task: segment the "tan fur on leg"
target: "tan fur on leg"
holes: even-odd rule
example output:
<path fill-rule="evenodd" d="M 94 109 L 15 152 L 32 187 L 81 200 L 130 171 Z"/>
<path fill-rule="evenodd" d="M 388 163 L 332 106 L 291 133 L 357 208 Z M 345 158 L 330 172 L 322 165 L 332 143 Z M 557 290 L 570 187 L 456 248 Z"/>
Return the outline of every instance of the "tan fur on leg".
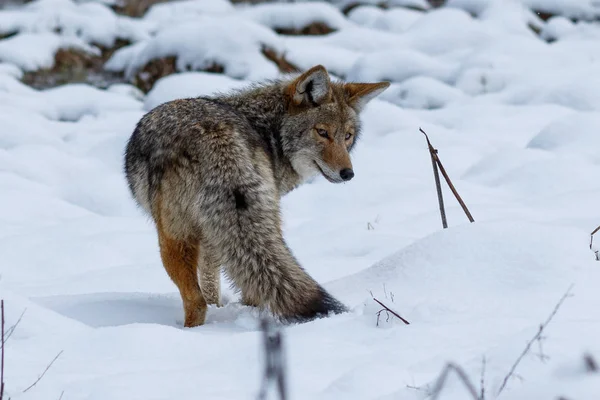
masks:
<path fill-rule="evenodd" d="M 158 231 L 161 256 L 165 268 L 167 272 L 180 291 L 183 303 L 185 315 L 184 327 L 191 327 L 202 325 L 205 321 L 207 305 L 198 283 L 197 267 L 198 263 L 199 250 L 197 244 L 173 239 L 168 236 L 158 223 Z"/>
<path fill-rule="evenodd" d="M 220 295 L 221 295 L 220 280 L 220 263 L 211 250 L 204 246 L 202 246 L 200 250 L 200 262 L 198 266 L 200 277 L 200 283 L 201 289 L 207 304 L 212 305 L 221 306 Z"/>

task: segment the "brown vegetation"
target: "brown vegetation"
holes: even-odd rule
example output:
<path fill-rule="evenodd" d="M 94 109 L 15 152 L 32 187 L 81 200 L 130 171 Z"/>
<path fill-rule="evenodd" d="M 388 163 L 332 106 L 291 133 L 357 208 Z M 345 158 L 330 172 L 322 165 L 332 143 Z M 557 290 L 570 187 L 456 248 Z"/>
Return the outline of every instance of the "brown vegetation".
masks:
<path fill-rule="evenodd" d="M 286 28 L 275 28 L 275 30 L 278 34 L 287 35 L 325 35 L 335 31 L 335 29 L 331 28 L 326 24 L 322 22 L 314 22 L 300 29 Z"/>
<path fill-rule="evenodd" d="M 120 0 L 117 5 L 111 7 L 114 11 L 120 14 L 132 17 L 142 17 L 151 6 L 155 4 L 164 2 L 168 2 L 170 0 Z"/>
<path fill-rule="evenodd" d="M 111 84 L 124 81 L 123 74 L 105 71 L 103 67 L 105 62 L 109 59 L 116 50 L 130 43 L 119 39 L 112 48 L 105 48 L 98 46 L 101 51 L 101 55 L 93 55 L 77 49 L 59 49 L 55 55 L 55 62 L 52 68 L 26 72 L 22 78 L 23 83 L 38 89 L 44 89 L 68 83 L 88 83 L 98 87 L 105 88 Z"/>
<path fill-rule="evenodd" d="M 286 59 L 284 54 L 279 54 L 274 50 L 265 46 L 262 50 L 263 55 L 269 60 L 275 63 L 278 67 L 281 72 L 286 73 L 297 72 L 301 70 L 296 66 L 291 63 Z"/>

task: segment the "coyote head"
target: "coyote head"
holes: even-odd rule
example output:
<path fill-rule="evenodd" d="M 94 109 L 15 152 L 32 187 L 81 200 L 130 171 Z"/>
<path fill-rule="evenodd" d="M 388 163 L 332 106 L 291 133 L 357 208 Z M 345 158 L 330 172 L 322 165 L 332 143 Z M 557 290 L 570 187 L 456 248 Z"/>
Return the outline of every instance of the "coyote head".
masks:
<path fill-rule="evenodd" d="M 304 179 L 321 173 L 329 182 L 338 183 L 353 179 L 354 173 L 349 154 L 360 134 L 360 122 L 358 116 L 367 102 L 379 95 L 389 86 L 389 82 L 369 83 L 343 83 L 331 82 L 326 69 L 320 65 L 316 65 L 285 85 L 288 111 L 282 125 L 282 135 L 284 150 L 290 157 L 293 168 Z"/>

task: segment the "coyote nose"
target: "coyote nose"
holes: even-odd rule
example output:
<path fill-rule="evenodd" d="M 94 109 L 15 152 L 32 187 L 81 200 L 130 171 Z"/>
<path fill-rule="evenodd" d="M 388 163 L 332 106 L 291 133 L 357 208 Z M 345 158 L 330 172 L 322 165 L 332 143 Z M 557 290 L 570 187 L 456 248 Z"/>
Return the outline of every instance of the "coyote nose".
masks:
<path fill-rule="evenodd" d="M 341 170 L 340 173 L 341 178 L 345 181 L 349 181 L 350 180 L 354 177 L 354 173 L 352 169 L 348 168 L 345 168 Z"/>

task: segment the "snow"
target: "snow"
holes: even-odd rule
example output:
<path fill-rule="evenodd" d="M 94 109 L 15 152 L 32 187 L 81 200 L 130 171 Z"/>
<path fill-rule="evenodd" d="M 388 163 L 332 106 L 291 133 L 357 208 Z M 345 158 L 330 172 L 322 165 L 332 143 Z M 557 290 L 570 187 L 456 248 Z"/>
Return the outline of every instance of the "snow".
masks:
<path fill-rule="evenodd" d="M 118 50 L 107 63 L 106 68 L 112 71 L 125 71 L 126 75 L 131 77 L 140 69 L 149 62 L 156 59 L 172 56 L 176 57 L 176 67 L 178 71 L 205 69 L 216 63 L 223 66 L 225 74 L 234 78 L 258 79 L 271 78 L 277 75 L 277 67 L 263 56 L 261 52 L 264 46 L 277 51 L 281 49 L 281 43 L 277 35 L 267 28 L 236 16 L 226 17 L 207 16 L 199 17 L 196 21 L 184 23 L 162 30 L 152 38 Z M 190 38 L 194 40 L 185 41 L 180 38 Z"/>
<path fill-rule="evenodd" d="M 600 249 L 599 236 L 590 250 L 589 233 L 600 224 L 600 137 L 600 80 L 597 73 L 600 30 L 593 20 L 597 7 L 591 1 L 449 0 L 451 6 L 423 12 L 402 8 L 355 7 L 347 18 L 327 4 L 318 2 L 236 7 L 223 0 L 189 0 L 154 5 L 141 19 L 122 19 L 99 1 L 42 0 L 0 11 L 0 32 L 18 34 L 0 40 L 0 297 L 5 300 L 7 327 L 24 317 L 6 344 L 5 377 L 7 396 L 16 399 L 84 399 L 249 399 L 257 394 L 264 368 L 258 310 L 243 306 L 223 277 L 223 308 L 209 307 L 206 325 L 191 329 L 184 328 L 180 296 L 161 264 L 155 230 L 131 198 L 122 170 L 124 145 L 144 113 L 165 101 L 238 89 L 257 79 L 279 77 L 276 66 L 261 54 L 262 45 L 269 46 L 303 69 L 322 63 L 338 78 L 359 81 L 391 80 L 391 86 L 363 110 L 363 136 L 352 157 L 356 177 L 345 185 L 334 185 L 319 177 L 282 198 L 283 230 L 289 246 L 306 270 L 352 310 L 348 313 L 283 328 L 290 399 L 424 399 L 447 362 L 459 364 L 478 387 L 485 357 L 485 397 L 514 400 L 543 398 L 594 399 L 600 388 L 598 374 L 585 372 L 584 354 L 600 359 L 599 267 L 593 251 Z M 156 57 L 176 56 L 178 73 L 159 79 L 148 94 L 121 82 L 103 90 L 79 83 L 38 91 L 20 82 L 23 72 L 52 67 L 56 50 L 73 47 L 89 52 L 120 37 L 132 41 L 110 59 L 110 68 L 132 75 Z M 449 189 L 443 189 L 449 228 L 441 227 L 430 156 L 420 128 L 424 129 L 476 222 L 470 224 Z M 319 15 L 338 30 L 318 37 L 276 35 L 274 14 L 287 27 L 299 28 Z M 541 344 L 536 341 L 501 395 L 495 396 L 511 366 L 572 284 L 571 292 L 545 330 Z M 451 377 L 439 399 L 467 399 L 458 380 Z M 371 294 L 409 320 L 410 326 L 381 313 Z M 23 393 L 61 350 L 60 356 L 37 385 Z M 223 64 L 224 74 L 197 71 L 213 63 Z M 545 22 L 530 8 L 560 13 Z M 54 32 L 56 15 L 64 29 Z M 348 4 L 343 1 L 333 2 L 338 10 Z M 570 21 L 576 14 L 586 21 Z"/>
<path fill-rule="evenodd" d="M 167 27 L 171 24 L 176 23 L 180 23 L 184 21 L 193 21 L 197 18 L 203 15 L 213 15 L 226 14 L 232 12 L 234 8 L 231 3 L 225 0 L 182 0 L 180 1 L 171 1 L 164 3 L 158 3 L 151 6 L 143 17 L 143 20 L 153 24 L 159 29 Z"/>
<path fill-rule="evenodd" d="M 184 72 L 186 73 L 175 74 L 167 76 L 158 80 L 145 98 L 144 107 L 148 111 L 165 102 L 177 99 L 184 98 L 195 97 L 205 95 L 210 95 L 217 92 L 223 93 L 233 89 L 243 88 L 249 84 L 249 82 L 239 80 L 235 80 L 226 76 L 219 74 L 199 72 Z"/>
<path fill-rule="evenodd" d="M 88 43 L 111 47 L 117 39 L 136 41 L 148 37 L 147 28 L 143 22 L 131 18 L 115 15 L 107 5 L 89 2 L 78 4 L 70 0 L 36 0 L 16 10 L 0 10 L 0 33 L 4 34 L 8 33 L 21 32 L 37 33 L 60 32 L 65 36 L 78 38 Z"/>
<path fill-rule="evenodd" d="M 391 31 L 399 33 L 406 31 L 412 24 L 424 15 L 423 13 L 415 10 L 402 8 L 394 8 L 387 10 L 383 10 L 377 7 L 369 6 L 359 6 L 350 11 L 348 15 L 348 19 L 364 27 L 374 28 L 386 31 Z"/>
<path fill-rule="evenodd" d="M 251 20 L 274 29 L 289 29 L 300 30 L 314 22 L 322 23 L 335 30 L 343 28 L 351 24 L 338 9 L 333 6 L 326 3 L 315 2 L 315 3 L 298 4 L 270 3 L 259 4 L 251 7 L 241 7 L 239 11 L 240 15 Z"/>
<path fill-rule="evenodd" d="M 0 60 L 10 63 L 26 71 L 34 71 L 40 69 L 48 69 L 54 66 L 56 52 L 61 49 L 76 49 L 91 54 L 98 54 L 97 49 L 91 47 L 84 42 L 77 38 L 61 36 L 53 33 L 23 33 L 4 40 L 0 42 Z"/>
<path fill-rule="evenodd" d="M 446 4 L 450 7 L 462 8 L 474 14 L 478 14 L 485 10 L 488 6 L 501 3 L 518 3 L 524 5 L 537 12 L 543 12 L 553 14 L 559 14 L 569 18 L 592 20 L 596 18 L 600 13 L 600 6 L 593 0 L 448 0 Z"/>

